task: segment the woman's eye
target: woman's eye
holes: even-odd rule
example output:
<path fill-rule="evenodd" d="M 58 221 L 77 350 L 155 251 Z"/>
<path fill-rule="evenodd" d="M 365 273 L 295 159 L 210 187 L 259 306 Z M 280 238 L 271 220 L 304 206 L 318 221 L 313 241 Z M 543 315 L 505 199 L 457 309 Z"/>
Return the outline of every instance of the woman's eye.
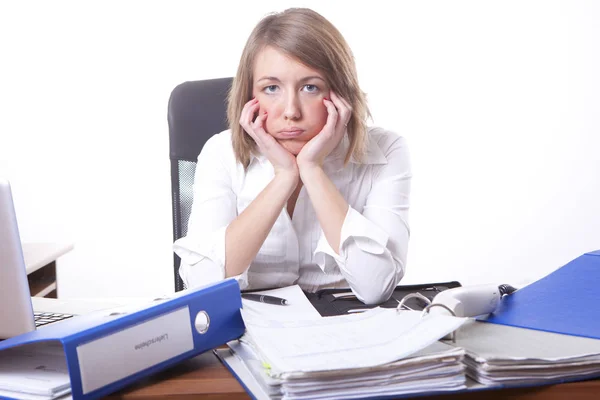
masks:
<path fill-rule="evenodd" d="M 278 89 L 278 86 L 276 85 L 269 85 L 264 88 L 263 91 L 268 94 L 273 93 Z"/>
<path fill-rule="evenodd" d="M 304 85 L 303 90 L 310 93 L 314 93 L 319 91 L 319 89 L 316 85 L 308 84 L 306 85 Z"/>

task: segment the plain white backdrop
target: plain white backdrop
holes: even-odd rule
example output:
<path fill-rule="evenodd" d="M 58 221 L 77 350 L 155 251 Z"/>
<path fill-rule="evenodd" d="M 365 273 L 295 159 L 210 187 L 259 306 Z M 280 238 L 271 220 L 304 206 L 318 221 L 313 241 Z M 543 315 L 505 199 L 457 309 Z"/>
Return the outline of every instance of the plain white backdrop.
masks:
<path fill-rule="evenodd" d="M 459 280 L 464 284 L 491 282 L 519 283 L 537 279 L 587 251 L 600 249 L 600 27 L 600 3 L 589 1 L 434 1 L 424 2 L 270 1 L 237 2 L 223 1 L 106 1 L 0 2 L 0 169 L 12 182 L 22 241 L 73 242 L 76 248 L 58 264 L 61 297 L 142 296 L 173 292 L 172 224 L 168 151 L 167 102 L 171 90 L 182 81 L 232 76 L 250 29 L 267 13 L 293 6 L 309 6 L 331 20 L 345 36 L 354 51 L 363 90 L 367 93 L 375 124 L 391 129 L 408 138 L 414 175 L 410 222 L 412 230 L 405 283 Z"/>

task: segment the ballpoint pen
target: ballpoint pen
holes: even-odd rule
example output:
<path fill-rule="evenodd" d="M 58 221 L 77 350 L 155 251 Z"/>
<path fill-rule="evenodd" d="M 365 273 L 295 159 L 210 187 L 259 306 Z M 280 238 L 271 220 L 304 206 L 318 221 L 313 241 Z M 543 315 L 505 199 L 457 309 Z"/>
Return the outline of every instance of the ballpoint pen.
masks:
<path fill-rule="evenodd" d="M 281 298 L 273 296 L 259 294 L 247 293 L 242 293 L 241 296 L 244 299 L 275 305 L 287 305 L 288 303 L 286 299 Z"/>

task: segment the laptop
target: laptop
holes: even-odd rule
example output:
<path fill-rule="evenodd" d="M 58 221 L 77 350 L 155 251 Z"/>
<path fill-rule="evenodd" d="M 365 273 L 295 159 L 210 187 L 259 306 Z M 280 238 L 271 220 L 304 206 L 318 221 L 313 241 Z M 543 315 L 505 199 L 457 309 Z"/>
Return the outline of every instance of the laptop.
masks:
<path fill-rule="evenodd" d="M 13 200 L 9 181 L 4 178 L 0 177 L 0 340 L 5 339 L 53 324 L 82 314 L 119 305 L 109 301 L 65 301 L 57 299 L 31 297 Z"/>

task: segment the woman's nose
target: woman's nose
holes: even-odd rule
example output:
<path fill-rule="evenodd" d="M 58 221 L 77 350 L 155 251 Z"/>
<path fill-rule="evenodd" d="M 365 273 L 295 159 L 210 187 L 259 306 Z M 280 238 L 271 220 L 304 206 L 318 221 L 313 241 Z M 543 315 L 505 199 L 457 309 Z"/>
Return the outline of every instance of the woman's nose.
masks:
<path fill-rule="evenodd" d="M 290 96 L 286 96 L 284 108 L 284 115 L 285 119 L 291 120 L 295 120 L 300 119 L 301 115 L 300 105 L 297 96 L 293 95 L 288 95 Z"/>

